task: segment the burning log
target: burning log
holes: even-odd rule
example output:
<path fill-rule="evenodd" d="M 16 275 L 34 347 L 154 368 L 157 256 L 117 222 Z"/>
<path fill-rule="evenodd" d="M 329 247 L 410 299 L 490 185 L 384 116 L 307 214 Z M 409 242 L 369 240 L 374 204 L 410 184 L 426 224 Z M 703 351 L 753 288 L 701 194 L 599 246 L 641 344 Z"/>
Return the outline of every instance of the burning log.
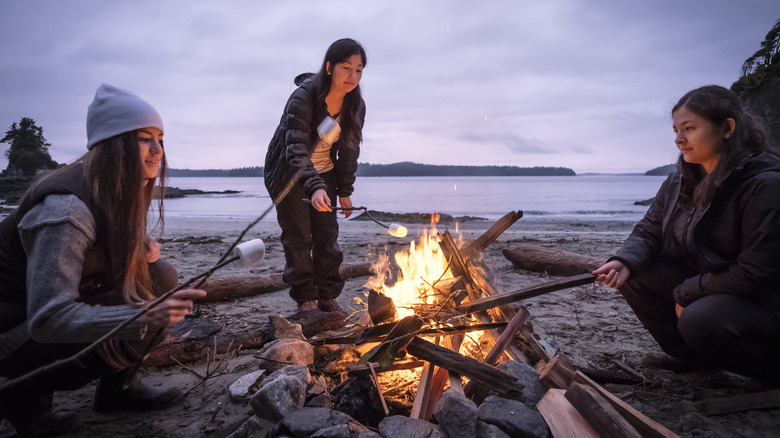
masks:
<path fill-rule="evenodd" d="M 459 354 L 453 351 L 416 337 L 406 347 L 407 352 L 413 356 L 437 366 L 459 374 L 477 382 L 502 395 L 511 394 L 522 389 L 514 378 L 510 375 L 493 366 L 487 365 L 476 360 Z"/>
<path fill-rule="evenodd" d="M 284 289 L 290 287 L 283 282 L 281 273 L 266 275 L 259 275 L 248 273 L 244 273 L 232 277 L 212 278 L 205 282 L 202 288 L 208 291 L 206 296 L 196 301 L 200 303 L 209 302 L 225 301 L 244 297 L 248 297 Z M 343 264 L 340 269 L 341 278 L 348 279 L 372 275 L 370 262 Z"/>
<path fill-rule="evenodd" d="M 370 288 L 367 302 L 369 315 L 375 326 L 395 319 L 397 315 L 396 309 L 392 299 Z"/>
<path fill-rule="evenodd" d="M 569 276 L 584 272 L 589 272 L 597 268 L 603 264 L 605 260 L 601 258 L 555 249 L 546 248 L 538 245 L 523 244 L 519 244 L 510 249 L 503 249 L 503 255 L 517 268 L 535 272 L 545 272 L 551 275 Z"/>

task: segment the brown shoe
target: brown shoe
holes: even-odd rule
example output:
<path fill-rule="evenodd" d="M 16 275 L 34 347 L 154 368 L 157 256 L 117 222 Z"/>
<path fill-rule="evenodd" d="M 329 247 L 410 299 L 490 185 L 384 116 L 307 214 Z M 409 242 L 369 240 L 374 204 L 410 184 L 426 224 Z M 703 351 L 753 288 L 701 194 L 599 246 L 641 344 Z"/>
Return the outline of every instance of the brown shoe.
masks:
<path fill-rule="evenodd" d="M 336 299 L 331 299 L 329 300 L 318 300 L 317 306 L 320 310 L 331 313 L 332 312 L 338 312 L 346 314 L 347 313 L 339 304 Z"/>
<path fill-rule="evenodd" d="M 317 302 L 313 300 L 311 300 L 309 301 L 298 302 L 297 308 L 297 312 L 305 312 L 314 310 L 318 309 Z"/>

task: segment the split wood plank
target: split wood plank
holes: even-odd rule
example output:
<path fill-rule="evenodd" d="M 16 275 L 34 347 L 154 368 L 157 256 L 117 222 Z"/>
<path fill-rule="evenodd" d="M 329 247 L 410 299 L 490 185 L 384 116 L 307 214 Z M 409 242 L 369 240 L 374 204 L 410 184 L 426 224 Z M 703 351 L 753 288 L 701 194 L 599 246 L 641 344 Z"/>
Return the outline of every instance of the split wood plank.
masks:
<path fill-rule="evenodd" d="M 719 398 L 704 399 L 696 403 L 698 410 L 707 415 L 720 415 L 757 409 L 780 408 L 780 390 L 772 390 L 768 391 L 727 397 Z"/>
<path fill-rule="evenodd" d="M 545 420 L 551 431 L 554 438 L 601 438 L 595 431 L 566 398 L 564 389 L 553 388 L 548 390 L 543 397 L 537 404 L 537 408 Z"/>
<path fill-rule="evenodd" d="M 517 212 L 509 212 L 493 224 L 485 233 L 465 247 L 461 252 L 462 255 L 466 260 L 481 252 L 497 239 L 501 234 L 523 216 L 523 211 L 518 210 Z"/>
<path fill-rule="evenodd" d="M 540 380 L 546 388 L 565 389 L 570 386 L 577 370 L 567 361 L 560 356 L 556 355 L 548 361 L 540 361 L 537 365 L 537 370 Z"/>
<path fill-rule="evenodd" d="M 471 358 L 462 355 L 419 338 L 415 337 L 406 348 L 407 352 L 411 355 L 445 369 L 452 371 L 476 381 L 501 394 L 510 394 L 521 390 L 522 386 L 509 374 L 493 366 L 488 365 Z"/>
<path fill-rule="evenodd" d="M 579 286 L 591 283 L 595 280 L 596 276 L 589 273 L 577 275 L 556 280 L 511 292 L 467 302 L 460 305 L 456 309 L 464 313 L 469 313 L 478 312 L 493 308 L 513 302 L 520 301 L 563 289 Z"/>
<path fill-rule="evenodd" d="M 225 301 L 258 295 L 284 289 L 289 287 L 282 279 L 282 274 L 259 275 L 246 273 L 228 277 L 212 278 L 206 281 L 201 288 L 207 291 L 207 296 L 194 300 L 198 303 Z M 359 263 L 346 263 L 341 265 L 340 272 L 342 278 L 348 279 L 372 275 L 372 263 L 366 262 Z"/>
<path fill-rule="evenodd" d="M 569 276 L 584 272 L 590 272 L 603 264 L 605 260 L 601 258 L 558 249 L 549 248 L 537 245 L 527 244 L 518 244 L 509 249 L 502 250 L 503 255 L 517 268 L 534 272 L 545 272 L 551 275 L 560 276 Z"/>
<path fill-rule="evenodd" d="M 434 377 L 435 367 L 432 363 L 426 362 L 421 373 L 421 375 L 417 391 L 409 417 L 415 419 L 422 419 L 421 417 L 423 409 L 427 404 L 427 397 L 430 392 Z"/>
<path fill-rule="evenodd" d="M 571 404 L 593 428 L 601 438 L 642 438 L 642 436 L 613 406 L 610 402 L 606 399 L 594 388 L 574 381 L 571 386 L 565 391 L 565 397 Z"/>
<path fill-rule="evenodd" d="M 679 438 L 679 436 L 669 430 L 632 407 L 599 385 L 581 372 L 577 371 L 574 375 L 574 381 L 590 386 L 596 389 L 601 395 L 607 399 L 620 414 L 646 438 Z"/>

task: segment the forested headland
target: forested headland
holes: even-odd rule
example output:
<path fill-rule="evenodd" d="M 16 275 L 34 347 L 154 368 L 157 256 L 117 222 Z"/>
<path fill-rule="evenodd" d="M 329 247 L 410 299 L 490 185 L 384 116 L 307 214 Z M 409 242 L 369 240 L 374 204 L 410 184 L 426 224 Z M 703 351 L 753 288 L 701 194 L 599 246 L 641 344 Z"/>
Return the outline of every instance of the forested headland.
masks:
<path fill-rule="evenodd" d="M 390 164 L 380 164 L 360 163 L 356 175 L 364 177 L 381 176 L 512 176 L 576 176 L 575 172 L 571 169 L 563 167 L 529 167 L 507 166 L 456 166 L 432 165 L 408 162 L 401 162 Z M 263 176 L 263 167 L 246 167 L 233 169 L 208 169 L 204 170 L 184 169 L 169 169 L 169 175 L 175 177 L 258 177 Z"/>

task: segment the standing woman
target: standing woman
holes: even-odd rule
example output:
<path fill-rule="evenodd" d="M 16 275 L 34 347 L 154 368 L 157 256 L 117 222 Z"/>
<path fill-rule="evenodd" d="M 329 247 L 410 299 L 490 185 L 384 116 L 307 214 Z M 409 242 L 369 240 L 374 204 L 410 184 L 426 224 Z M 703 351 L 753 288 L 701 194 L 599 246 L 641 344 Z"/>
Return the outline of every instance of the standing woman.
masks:
<path fill-rule="evenodd" d="M 664 365 L 678 369 L 705 364 L 774 384 L 780 384 L 780 209 L 780 159 L 768 150 L 764 134 L 743 108 L 737 94 L 718 86 L 705 86 L 685 94 L 672 109 L 673 126 L 680 155 L 677 171 L 664 182 L 645 216 L 636 226 L 616 256 L 595 271 L 597 281 L 619 290 L 644 326 L 669 356 Z"/>
<path fill-rule="evenodd" d="M 318 309 L 328 312 L 343 312 L 336 300 L 345 284 L 338 270 L 344 258 L 338 244 L 338 224 L 332 207 L 337 197 L 341 207 L 352 207 L 351 199 L 366 109 L 361 94 L 359 84 L 366 61 L 366 55 L 362 46 L 353 39 L 346 38 L 335 41 L 327 50 L 319 72 L 302 74 L 295 78 L 296 89 L 288 100 L 279 124 L 269 145 L 265 160 L 265 184 L 272 199 L 276 200 L 288 182 L 300 171 L 300 178 L 289 193 L 276 207 L 286 262 L 283 279 L 290 287 L 290 296 L 296 301 L 298 312 Z M 328 116 L 339 123 L 330 133 L 318 134 L 318 127 Z M 351 216 L 351 210 L 343 210 L 345 217 Z"/>
<path fill-rule="evenodd" d="M 23 197 L 19 207 L 0 223 L 0 376 L 13 379 L 75 354 L 136 314 L 141 306 L 175 287 L 178 281 L 176 269 L 159 258 L 159 245 L 146 235 L 147 215 L 158 174 L 162 189 L 167 167 L 162 143 L 163 125 L 160 116 L 150 104 L 131 92 L 104 84 L 97 91 L 87 113 L 88 152 L 74 163 L 51 173 L 34 184 Z M 135 379 L 131 371 L 154 337 L 143 335 L 165 328 L 182 319 L 193 305 L 192 299 L 206 295 L 203 290 L 183 289 L 128 325 L 81 360 L 78 366 L 61 366 L 33 381 L 14 394 L 0 394 L 0 414 L 10 420 L 20 436 L 54 436 L 75 427 L 74 413 L 52 412 L 53 391 L 75 390 L 98 378 L 94 407 L 99 412 L 164 408 L 180 394 L 174 389 L 148 386 Z M 162 204 L 160 200 L 159 217 L 162 222 Z"/>

